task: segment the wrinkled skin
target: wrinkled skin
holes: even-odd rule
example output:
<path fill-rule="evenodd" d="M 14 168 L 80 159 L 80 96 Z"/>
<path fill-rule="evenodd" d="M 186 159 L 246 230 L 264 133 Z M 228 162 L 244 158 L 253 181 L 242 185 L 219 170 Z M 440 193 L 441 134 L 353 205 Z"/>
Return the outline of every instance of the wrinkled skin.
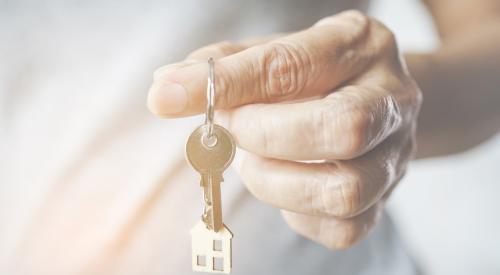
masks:
<path fill-rule="evenodd" d="M 399 53 L 393 33 L 379 22 L 357 11 L 348 11 L 321 20 L 311 28 L 291 34 L 259 38 L 238 42 L 223 42 L 198 49 L 183 62 L 166 66 L 156 70 L 148 98 L 148 106 L 153 113 L 168 118 L 187 116 L 204 112 L 206 105 L 205 95 L 207 66 L 206 59 L 213 56 L 216 60 L 217 118 L 233 135 L 240 149 L 234 165 L 251 193 L 262 201 L 282 209 L 282 214 L 291 228 L 306 237 L 332 249 L 349 247 L 364 237 L 377 223 L 387 198 L 405 172 L 408 163 L 415 151 L 415 133 L 417 117 L 421 103 L 421 92 L 409 74 Z"/>

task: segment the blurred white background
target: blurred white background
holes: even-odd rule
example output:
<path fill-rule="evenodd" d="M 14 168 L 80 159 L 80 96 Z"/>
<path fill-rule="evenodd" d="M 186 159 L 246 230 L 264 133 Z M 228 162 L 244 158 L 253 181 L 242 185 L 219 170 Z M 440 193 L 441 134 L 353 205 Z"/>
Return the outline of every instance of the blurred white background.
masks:
<path fill-rule="evenodd" d="M 389 209 L 404 240 L 417 260 L 427 274 L 452 274 L 456 275 L 483 274 L 500 274 L 500 145 L 500 136 L 498 136 L 474 149 L 458 155 L 429 160 L 416 161 L 410 168 L 409 172 L 392 197 L 389 203 Z M 436 47 L 439 43 L 429 16 L 419 0 L 377 0 L 371 8 L 371 14 L 384 22 L 396 33 L 402 50 L 426 51 Z"/>
<path fill-rule="evenodd" d="M 407 175 L 393 195 L 389 203 L 389 209 L 400 232 L 408 247 L 427 274 L 436 275 L 449 274 L 458 275 L 467 274 L 500 275 L 500 180 L 500 135 L 488 142 L 463 154 L 437 159 L 417 161 L 412 164 Z M 385 22 L 396 33 L 402 50 L 423 51 L 434 49 L 439 43 L 430 18 L 419 0 L 374 0 L 375 4 L 371 8 L 371 14 Z M 139 62 L 143 55 L 137 52 L 136 56 L 129 57 L 128 63 Z M 80 37 L 72 33 L 71 39 L 83 39 L 87 36 Z M 22 214 L 16 213 L 18 220 L 22 220 Z M 70 83 L 58 83 L 70 87 Z M 32 152 L 28 153 L 35 155 L 43 155 Z M 19 192 L 25 191 L 19 186 Z M 137 43 L 141 43 L 141 39 L 137 39 Z M 91 64 L 90 62 L 78 66 Z"/>

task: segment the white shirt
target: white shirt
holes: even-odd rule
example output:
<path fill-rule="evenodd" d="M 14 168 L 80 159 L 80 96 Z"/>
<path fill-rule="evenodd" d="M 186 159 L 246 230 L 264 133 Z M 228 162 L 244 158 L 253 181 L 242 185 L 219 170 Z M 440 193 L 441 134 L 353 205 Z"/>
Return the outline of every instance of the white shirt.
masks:
<path fill-rule="evenodd" d="M 201 216 L 202 202 L 198 176 L 184 159 L 184 144 L 190 132 L 204 120 L 200 116 L 174 120 L 161 120 L 148 112 L 145 103 L 152 72 L 161 65 L 182 60 L 187 53 L 209 43 L 305 28 L 321 18 L 355 6 L 357 1 L 221 1 L 13 1 L 0 8 L 0 144 L 0 274 L 191 274 L 190 229 Z M 365 240 L 348 250 L 333 252 L 296 234 L 285 223 L 277 210 L 258 201 L 249 194 L 233 171 L 228 170 L 222 187 L 224 220 L 233 232 L 233 272 L 239 274 L 415 274 L 414 266 L 401 245 L 389 219 L 385 217 Z"/>

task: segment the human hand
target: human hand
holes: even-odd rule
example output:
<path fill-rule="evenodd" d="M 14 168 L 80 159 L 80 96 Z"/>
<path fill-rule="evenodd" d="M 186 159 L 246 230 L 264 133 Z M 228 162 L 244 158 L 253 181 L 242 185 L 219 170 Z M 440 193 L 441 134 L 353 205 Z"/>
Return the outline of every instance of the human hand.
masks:
<path fill-rule="evenodd" d="M 259 38 L 237 43 L 225 42 L 202 48 L 194 52 L 183 62 L 163 67 L 156 71 L 148 98 L 148 106 L 152 112 L 162 117 L 172 118 L 197 114 L 206 111 L 206 97 L 207 57 L 216 58 L 216 118 L 220 118 L 234 137 L 238 146 L 243 150 L 235 162 L 235 166 L 249 190 L 260 200 L 282 209 L 283 216 L 291 228 L 303 235 L 329 248 L 342 248 L 349 247 L 368 233 L 380 216 L 386 199 L 405 172 L 406 167 L 415 150 L 415 135 L 416 121 L 421 101 L 420 91 L 408 73 L 398 51 L 394 35 L 379 22 L 356 11 L 348 11 L 321 20 L 311 28 L 292 34 L 270 38 Z"/>

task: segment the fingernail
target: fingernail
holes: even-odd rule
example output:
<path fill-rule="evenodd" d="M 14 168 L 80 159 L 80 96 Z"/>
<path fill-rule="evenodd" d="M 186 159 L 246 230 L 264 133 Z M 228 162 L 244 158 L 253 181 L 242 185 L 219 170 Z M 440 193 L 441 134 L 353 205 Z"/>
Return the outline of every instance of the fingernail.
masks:
<path fill-rule="evenodd" d="M 182 112 L 186 109 L 188 101 L 186 89 L 182 85 L 175 83 L 167 83 L 152 89 L 149 95 L 148 102 L 150 108 L 154 113 L 162 115 L 169 115 L 178 114 Z"/>

